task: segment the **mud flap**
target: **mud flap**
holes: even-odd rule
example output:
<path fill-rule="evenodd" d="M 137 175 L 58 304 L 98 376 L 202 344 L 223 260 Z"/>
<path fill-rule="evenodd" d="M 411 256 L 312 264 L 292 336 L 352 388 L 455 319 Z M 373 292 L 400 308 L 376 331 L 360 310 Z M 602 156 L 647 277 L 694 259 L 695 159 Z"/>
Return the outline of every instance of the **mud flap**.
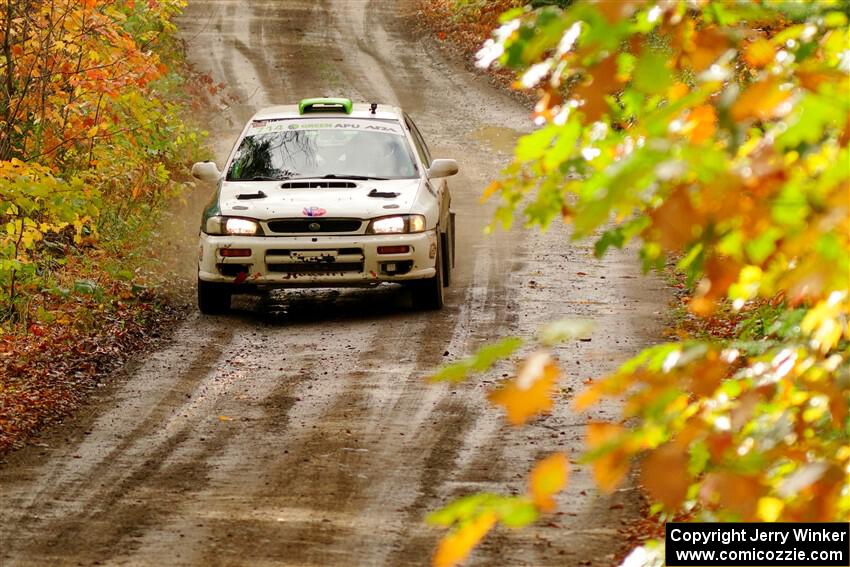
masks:
<path fill-rule="evenodd" d="M 440 233 L 440 248 L 443 253 L 440 255 L 440 259 L 442 266 L 442 285 L 445 287 L 449 287 L 451 280 L 452 254 L 450 248 L 450 241 L 451 239 L 448 232 L 444 233 Z"/>
<path fill-rule="evenodd" d="M 456 212 L 450 212 L 450 220 L 449 224 L 450 236 L 450 249 L 446 252 L 450 254 L 451 260 L 450 264 L 453 269 L 455 267 L 456 255 L 455 249 L 456 245 L 456 233 L 455 229 L 456 221 Z"/>

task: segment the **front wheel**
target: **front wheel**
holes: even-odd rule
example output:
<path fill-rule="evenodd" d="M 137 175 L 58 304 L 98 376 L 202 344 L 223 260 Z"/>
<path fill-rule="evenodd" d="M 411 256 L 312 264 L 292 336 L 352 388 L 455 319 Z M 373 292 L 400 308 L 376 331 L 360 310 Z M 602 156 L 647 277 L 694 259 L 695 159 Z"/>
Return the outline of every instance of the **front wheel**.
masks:
<path fill-rule="evenodd" d="M 431 310 L 438 310 L 442 308 L 444 304 L 443 253 L 442 239 L 438 235 L 437 242 L 437 255 L 435 261 L 436 274 L 432 277 L 424 280 L 416 281 L 412 291 L 414 304 L 417 308 Z"/>
<path fill-rule="evenodd" d="M 228 285 L 224 284 L 203 281 L 199 279 L 198 282 L 197 292 L 198 306 L 201 313 L 208 315 L 215 315 L 227 313 L 230 309 L 231 305 L 232 293 Z"/>

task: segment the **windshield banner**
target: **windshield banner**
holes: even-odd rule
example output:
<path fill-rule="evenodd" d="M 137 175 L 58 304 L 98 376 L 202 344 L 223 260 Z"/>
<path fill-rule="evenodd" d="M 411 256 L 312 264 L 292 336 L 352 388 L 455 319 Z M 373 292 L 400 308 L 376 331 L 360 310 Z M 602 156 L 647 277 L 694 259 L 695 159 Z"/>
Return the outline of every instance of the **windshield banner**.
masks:
<path fill-rule="evenodd" d="M 257 135 L 278 132 L 298 130 L 328 130 L 380 132 L 403 136 L 404 134 L 400 124 L 388 121 L 384 121 L 349 119 L 289 119 L 285 120 L 257 120 L 253 121 L 249 130 L 248 135 Z"/>

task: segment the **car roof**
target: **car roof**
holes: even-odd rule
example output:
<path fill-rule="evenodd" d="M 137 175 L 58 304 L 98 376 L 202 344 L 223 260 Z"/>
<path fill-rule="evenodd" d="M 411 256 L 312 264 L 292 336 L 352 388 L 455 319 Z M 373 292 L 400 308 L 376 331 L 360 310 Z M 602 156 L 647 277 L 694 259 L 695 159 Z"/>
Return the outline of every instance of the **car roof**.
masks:
<path fill-rule="evenodd" d="M 371 104 L 363 103 L 354 103 L 351 113 L 322 111 L 300 114 L 298 104 L 270 106 L 259 111 L 252 117 L 252 120 L 272 120 L 296 118 L 300 119 L 311 118 L 361 118 L 402 120 L 404 111 L 397 107 L 377 103 L 375 114 L 371 110 Z"/>

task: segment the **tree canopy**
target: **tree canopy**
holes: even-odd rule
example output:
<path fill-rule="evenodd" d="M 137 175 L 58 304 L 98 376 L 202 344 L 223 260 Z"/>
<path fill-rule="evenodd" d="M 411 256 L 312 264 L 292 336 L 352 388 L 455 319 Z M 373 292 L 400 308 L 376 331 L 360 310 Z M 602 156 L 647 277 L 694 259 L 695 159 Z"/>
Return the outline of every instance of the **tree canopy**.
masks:
<path fill-rule="evenodd" d="M 609 376 L 597 380 L 575 400 L 575 410 L 585 410 L 606 395 L 625 399 L 621 422 L 589 424 L 587 455 L 599 487 L 611 491 L 623 482 L 633 458 L 639 456 L 641 479 L 657 513 L 688 513 L 707 520 L 818 521 L 850 518 L 850 360 L 850 210 L 850 80 L 850 55 L 846 2 L 741 2 L 701 1 L 585 1 L 509 11 L 478 54 L 479 64 L 516 70 L 516 88 L 537 90 L 534 119 L 539 128 L 518 141 L 513 162 L 483 195 L 500 200 L 493 227 L 510 226 L 519 216 L 526 226 L 545 229 L 558 220 L 571 223 L 575 239 L 594 238 L 597 256 L 638 239 L 642 262 L 647 269 L 674 263 L 694 287 L 688 310 L 702 318 L 730 316 L 736 325 L 731 336 L 694 335 L 646 349 Z M 527 359 L 516 377 L 490 398 L 505 406 L 513 424 L 547 411 L 557 366 L 540 352 Z M 466 499 L 467 514 L 451 516 L 455 528 L 442 543 L 434 563 L 448 566 L 442 549 L 451 544 L 460 559 L 499 520 L 511 526 L 515 519 L 499 500 L 471 507 Z M 512 342 L 444 370 L 436 377 L 458 379 L 516 351 Z"/>

